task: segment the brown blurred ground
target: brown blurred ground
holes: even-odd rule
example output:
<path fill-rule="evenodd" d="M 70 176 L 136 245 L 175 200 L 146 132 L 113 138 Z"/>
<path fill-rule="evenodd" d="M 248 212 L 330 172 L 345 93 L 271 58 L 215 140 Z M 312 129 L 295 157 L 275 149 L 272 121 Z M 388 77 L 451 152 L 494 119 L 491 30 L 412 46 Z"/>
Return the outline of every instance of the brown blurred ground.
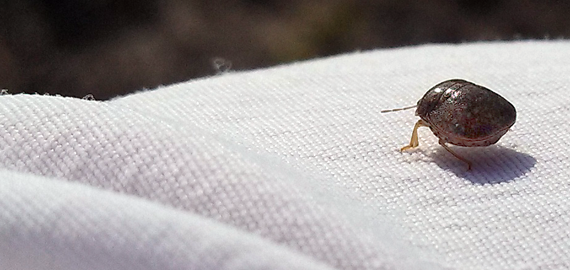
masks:
<path fill-rule="evenodd" d="M 252 0 L 65 0 L 2 0 L 0 6 L 0 88 L 8 88 L 10 92 L 46 93 L 81 97 L 92 93 L 97 100 L 217 73 L 212 62 L 216 57 L 231 61 L 233 70 L 242 70 L 351 51 L 429 43 L 454 43 L 467 41 L 560 38 L 570 37 L 570 1 L 510 0 L 419 1 L 415 0 L 308 0 L 274 1 Z"/>

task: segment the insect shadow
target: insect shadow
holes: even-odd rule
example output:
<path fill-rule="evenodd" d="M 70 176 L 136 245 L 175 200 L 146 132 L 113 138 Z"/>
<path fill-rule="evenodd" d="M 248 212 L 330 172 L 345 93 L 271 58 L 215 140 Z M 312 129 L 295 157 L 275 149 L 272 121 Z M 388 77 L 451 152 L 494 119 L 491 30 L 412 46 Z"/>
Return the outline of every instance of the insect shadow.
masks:
<path fill-rule="evenodd" d="M 453 172 L 458 176 L 467 180 L 475 184 L 494 184 L 508 182 L 513 180 L 531 170 L 536 165 L 536 159 L 530 155 L 497 145 L 485 147 L 470 147 L 469 149 L 458 147 L 454 147 L 454 151 L 456 151 L 470 160 L 473 165 L 471 170 L 467 170 L 466 166 L 451 155 L 443 148 L 439 148 L 433 152 L 432 156 L 435 163 L 442 168 Z"/>

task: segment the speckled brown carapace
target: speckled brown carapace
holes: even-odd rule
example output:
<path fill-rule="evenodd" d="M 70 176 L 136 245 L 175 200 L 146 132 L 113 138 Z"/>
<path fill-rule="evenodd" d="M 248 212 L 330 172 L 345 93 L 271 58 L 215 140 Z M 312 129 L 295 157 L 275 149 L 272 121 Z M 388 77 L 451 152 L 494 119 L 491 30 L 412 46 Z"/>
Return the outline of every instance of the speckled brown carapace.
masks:
<path fill-rule="evenodd" d="M 493 144 L 499 140 L 515 122 L 516 116 L 516 111 L 513 105 L 501 96 L 486 88 L 463 80 L 450 80 L 441 83 L 430 89 L 418 103 L 416 114 L 429 124 L 429 126 L 436 136 L 451 144 L 462 146 L 487 146 Z"/>
<path fill-rule="evenodd" d="M 458 158 L 466 162 L 471 168 L 471 163 L 458 155 L 446 146 L 446 143 L 467 147 L 486 146 L 496 143 L 509 129 L 516 121 L 516 111 L 514 106 L 501 96 L 486 88 L 464 80 L 454 79 L 442 82 L 431 88 L 417 103 L 416 115 L 421 118 L 414 127 L 412 137 L 409 145 L 402 148 L 402 151 L 419 146 L 417 129 L 422 126 L 428 126 L 439 139 L 439 143 L 448 151 Z"/>

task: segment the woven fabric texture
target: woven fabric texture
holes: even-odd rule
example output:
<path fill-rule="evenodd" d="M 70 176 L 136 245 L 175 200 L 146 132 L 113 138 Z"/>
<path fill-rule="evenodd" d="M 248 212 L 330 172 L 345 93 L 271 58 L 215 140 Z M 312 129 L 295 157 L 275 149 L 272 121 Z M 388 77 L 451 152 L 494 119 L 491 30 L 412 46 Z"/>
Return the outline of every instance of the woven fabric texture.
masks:
<path fill-rule="evenodd" d="M 247 72 L 233 72 L 137 93 L 104 102 L 52 96 L 26 95 L 5 95 L 0 97 L 0 269 L 448 269 L 570 269 L 570 159 L 564 144 L 570 133 L 567 117 L 570 111 L 570 41 L 524 41 L 422 46 L 354 53 Z M 428 128 L 419 129 L 420 147 L 400 154 L 399 148 L 407 144 L 417 118 L 412 110 L 380 114 L 381 110 L 414 105 L 432 85 L 451 78 L 460 78 L 488 87 L 506 98 L 517 107 L 517 123 L 496 145 L 479 148 L 452 148 L 473 162 L 473 170 L 444 150 Z"/>

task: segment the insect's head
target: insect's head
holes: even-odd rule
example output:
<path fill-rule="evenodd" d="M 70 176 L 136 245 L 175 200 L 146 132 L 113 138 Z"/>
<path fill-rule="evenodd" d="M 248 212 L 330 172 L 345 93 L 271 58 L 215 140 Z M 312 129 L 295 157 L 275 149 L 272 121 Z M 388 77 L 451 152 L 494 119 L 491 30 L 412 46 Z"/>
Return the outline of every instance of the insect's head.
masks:
<path fill-rule="evenodd" d="M 440 105 L 450 96 L 452 92 L 466 83 L 466 81 L 460 80 L 448 80 L 437 85 L 428 90 L 424 96 L 418 101 L 417 106 L 416 115 L 421 116 L 419 117 L 425 116 L 435 109 L 436 107 Z"/>

